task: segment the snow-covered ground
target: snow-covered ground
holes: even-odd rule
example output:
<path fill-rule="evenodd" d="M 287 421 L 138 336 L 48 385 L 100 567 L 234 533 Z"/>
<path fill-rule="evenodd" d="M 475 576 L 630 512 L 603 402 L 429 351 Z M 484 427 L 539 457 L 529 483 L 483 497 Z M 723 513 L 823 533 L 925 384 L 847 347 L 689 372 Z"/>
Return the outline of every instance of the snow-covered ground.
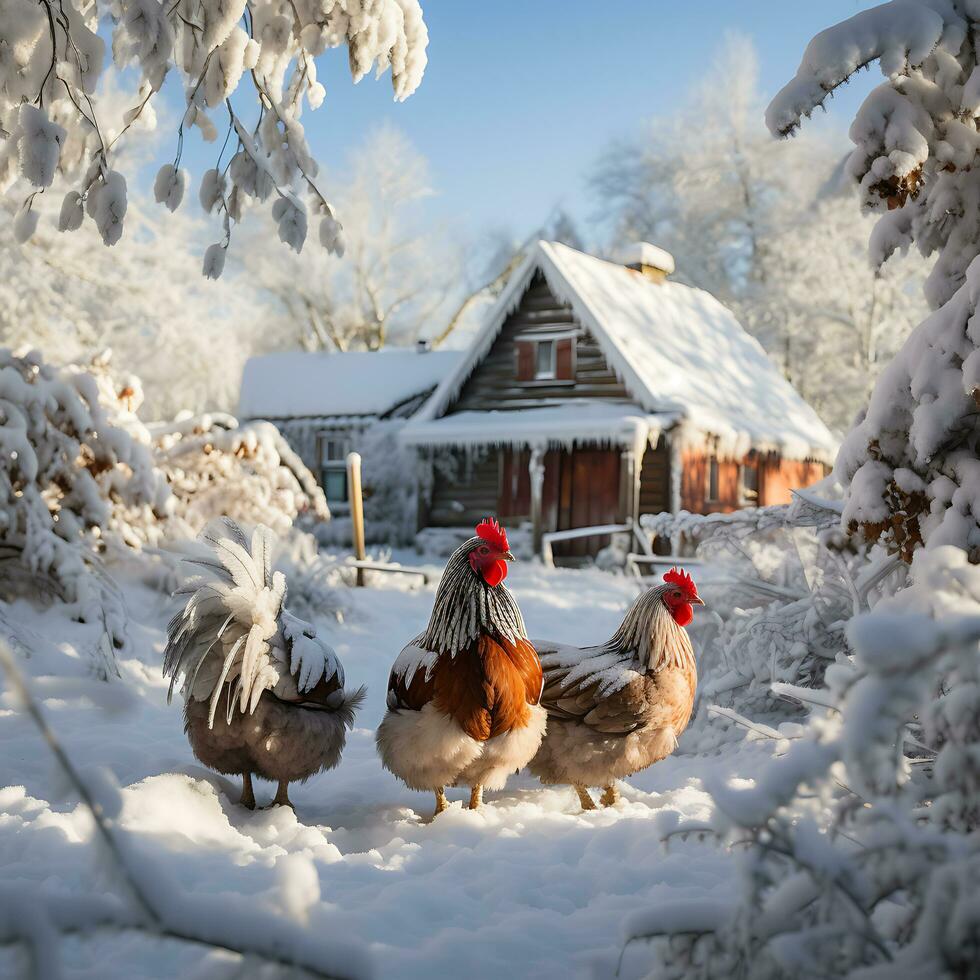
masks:
<path fill-rule="evenodd" d="M 339 769 L 290 790 L 297 811 L 280 808 L 248 811 L 235 804 L 240 787 L 198 765 L 183 734 L 179 705 L 168 706 L 160 666 L 170 600 L 138 585 L 126 588 L 132 622 L 130 650 L 120 657 L 121 679 L 107 684 L 90 678 L 90 650 L 98 632 L 22 602 L 0 614 L 3 635 L 8 637 L 50 724 L 79 768 L 95 781 L 99 767 L 109 769 L 123 791 L 119 819 L 135 850 L 197 901 L 211 897 L 215 916 L 245 898 L 266 915 L 303 919 L 319 939 L 365 945 L 375 976 L 400 978 L 613 976 L 620 953 L 623 920 L 636 910 L 663 900 L 726 896 L 729 868 L 712 844 L 674 838 L 666 851 L 659 838 L 672 819 L 704 820 L 710 804 L 701 782 L 712 774 L 748 779 L 770 747 L 743 742 L 708 755 L 676 755 L 629 781 L 617 808 L 583 814 L 571 789 L 546 789 L 522 773 L 475 814 L 456 805 L 431 823 L 432 798 L 409 790 L 380 768 L 372 734 L 383 713 L 387 671 L 403 643 L 424 628 L 435 587 L 413 588 L 405 578 L 392 575 L 364 590 L 344 590 L 344 620 L 317 623 L 342 656 L 350 684 L 367 683 L 370 692 Z M 0 859 L 8 902 L 18 880 L 41 886 L 46 893 L 79 896 L 125 892 L 99 859 L 89 815 L 71 793 L 36 729 L 7 686 L 0 688 Z M 603 639 L 614 629 L 637 588 L 628 580 L 596 571 L 548 570 L 533 564 L 518 564 L 508 581 L 523 609 L 530 635 L 582 644 Z M 258 976 L 230 955 L 131 932 L 104 931 L 63 942 L 62 965 L 66 976 L 100 978 Z M 22 948 L 0 948 L 0 976 L 18 976 L 28 963 Z M 620 977 L 638 976 L 647 958 L 641 944 L 627 950 Z M 257 782 L 259 805 L 271 799 L 273 787 Z"/>

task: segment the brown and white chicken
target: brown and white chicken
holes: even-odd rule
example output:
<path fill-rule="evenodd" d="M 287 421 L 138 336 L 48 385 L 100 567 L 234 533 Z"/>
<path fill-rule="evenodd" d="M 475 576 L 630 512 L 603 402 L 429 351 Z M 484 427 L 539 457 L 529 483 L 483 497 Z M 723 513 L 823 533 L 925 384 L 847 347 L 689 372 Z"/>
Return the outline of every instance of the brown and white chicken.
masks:
<path fill-rule="evenodd" d="M 174 593 L 188 598 L 170 622 L 163 674 L 171 679 L 169 699 L 179 679 L 183 682 L 185 729 L 195 756 L 208 767 L 225 774 L 242 774 L 241 805 L 255 808 L 252 775 L 279 783 L 274 803 L 289 806 L 288 784 L 337 766 L 365 689 L 346 693 L 343 667 L 330 646 L 317 636 L 314 626 L 290 614 L 285 607 L 286 587 L 284 576 L 271 568 L 272 531 L 259 525 L 249 539 L 235 522 L 226 518 L 211 523 L 201 535 L 202 553 L 186 559 L 199 572 Z"/>
<path fill-rule="evenodd" d="M 546 723 L 546 713 L 539 703 L 543 675 L 537 654 L 527 637 L 521 611 L 503 582 L 512 558 L 505 531 L 491 518 L 478 525 L 476 533 L 451 555 L 436 594 L 433 610 L 426 630 L 403 649 L 390 671 L 387 699 L 388 709 L 375 737 L 383 766 L 413 789 L 434 792 L 437 814 L 447 808 L 446 785 L 471 786 L 470 809 L 480 807 L 483 789 L 503 789 L 508 775 L 526 766 L 539 747 Z"/>
<path fill-rule="evenodd" d="M 602 804 L 608 806 L 618 802 L 617 780 L 644 769 L 672 753 L 691 716 L 697 682 L 695 656 L 686 628 L 693 619 L 693 604 L 704 605 L 689 574 L 675 568 L 664 574 L 664 583 L 644 592 L 633 602 L 619 628 L 608 641 L 597 646 L 582 648 L 536 641 L 545 675 L 542 703 L 548 713 L 547 732 L 529 768 L 543 783 L 573 785 L 584 809 L 596 809 L 589 787 L 603 787 Z"/>

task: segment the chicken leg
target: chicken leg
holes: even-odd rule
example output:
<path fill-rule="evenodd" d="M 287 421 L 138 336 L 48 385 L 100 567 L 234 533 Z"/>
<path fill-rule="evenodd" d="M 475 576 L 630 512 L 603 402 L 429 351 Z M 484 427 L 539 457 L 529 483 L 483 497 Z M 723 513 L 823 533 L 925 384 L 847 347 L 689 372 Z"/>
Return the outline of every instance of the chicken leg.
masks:
<path fill-rule="evenodd" d="M 482 804 L 482 799 L 483 787 L 479 783 L 471 788 L 469 807 L 470 810 L 477 810 Z"/>
<path fill-rule="evenodd" d="M 577 793 L 583 810 L 588 811 L 597 809 L 596 805 L 587 787 L 578 784 L 574 786 Z"/>
<path fill-rule="evenodd" d="M 251 773 L 246 771 L 242 775 L 243 782 L 241 796 L 238 804 L 251 810 L 255 810 L 255 800 L 251 777 Z"/>
<path fill-rule="evenodd" d="M 620 800 L 620 794 L 618 788 L 614 782 L 605 787 L 599 803 L 604 807 L 615 806 Z"/>
<path fill-rule="evenodd" d="M 294 809 L 293 805 L 288 797 L 288 780 L 279 780 L 277 791 L 273 801 L 273 805 L 280 805 L 289 807 L 290 809 Z"/>
<path fill-rule="evenodd" d="M 445 811 L 449 805 L 445 795 L 445 788 L 441 786 L 435 789 L 436 805 L 434 816 L 436 816 Z"/>

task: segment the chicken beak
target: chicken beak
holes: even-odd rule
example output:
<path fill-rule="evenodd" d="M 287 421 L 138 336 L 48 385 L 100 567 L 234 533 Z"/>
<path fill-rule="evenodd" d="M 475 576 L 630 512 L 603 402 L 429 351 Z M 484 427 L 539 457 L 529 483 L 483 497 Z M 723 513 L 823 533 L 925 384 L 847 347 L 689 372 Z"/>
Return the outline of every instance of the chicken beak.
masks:
<path fill-rule="evenodd" d="M 508 550 L 500 555 L 503 561 L 512 562 L 516 560 L 512 552 Z"/>
<path fill-rule="evenodd" d="M 698 604 L 704 606 L 705 604 L 703 600 L 698 595 L 694 595 L 691 599 L 692 604 Z"/>

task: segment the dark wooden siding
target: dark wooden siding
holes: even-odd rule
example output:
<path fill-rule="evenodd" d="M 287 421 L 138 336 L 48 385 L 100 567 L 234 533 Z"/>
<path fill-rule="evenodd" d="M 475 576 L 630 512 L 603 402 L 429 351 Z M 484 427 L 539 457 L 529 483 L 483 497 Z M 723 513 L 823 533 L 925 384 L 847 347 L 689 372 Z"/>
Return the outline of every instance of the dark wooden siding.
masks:
<path fill-rule="evenodd" d="M 593 337 L 577 323 L 569 306 L 560 303 L 551 292 L 542 276 L 538 274 L 533 279 L 519 306 L 506 320 L 490 351 L 464 385 L 460 395 L 447 413 L 475 410 L 479 411 L 541 407 L 577 398 L 596 398 L 630 401 L 630 395 L 612 371 Z M 574 379 L 539 382 L 519 382 L 516 337 L 576 330 L 580 330 L 573 354 L 563 355 L 561 345 L 558 349 L 559 358 L 569 357 L 574 367 Z M 558 372 L 566 365 L 563 359 Z"/>
<path fill-rule="evenodd" d="M 499 463 L 497 450 L 491 450 L 483 456 L 468 459 L 461 453 L 447 454 L 436 468 L 431 502 L 428 509 L 427 525 L 441 527 L 458 527 L 478 524 L 484 517 L 497 513 L 499 489 Z"/>
<path fill-rule="evenodd" d="M 661 436 L 655 449 L 648 448 L 643 457 L 640 476 L 639 514 L 652 514 L 668 511 L 670 507 L 670 457 L 665 438 Z"/>

